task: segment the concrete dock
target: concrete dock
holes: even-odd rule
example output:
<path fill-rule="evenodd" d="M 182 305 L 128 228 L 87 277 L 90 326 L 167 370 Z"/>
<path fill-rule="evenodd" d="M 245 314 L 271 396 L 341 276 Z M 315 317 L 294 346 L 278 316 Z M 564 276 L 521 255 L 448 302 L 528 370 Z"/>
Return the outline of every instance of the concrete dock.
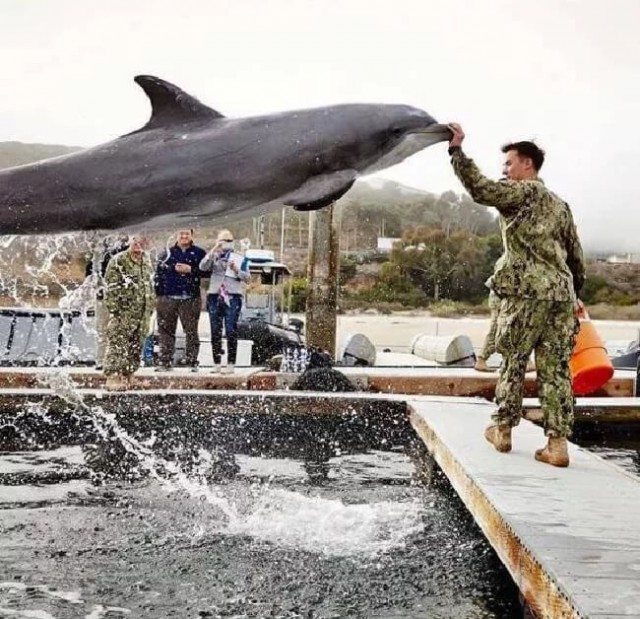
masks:
<path fill-rule="evenodd" d="M 491 406 L 474 402 L 466 405 L 410 400 L 411 422 L 492 545 L 537 616 L 551 619 L 570 618 L 640 618 L 640 520 L 636 514 L 640 501 L 640 479 L 573 445 L 570 449 L 571 467 L 560 469 L 536 462 L 532 453 L 545 443 L 539 428 L 524 420 L 514 432 L 514 450 L 508 454 L 497 453 L 481 436 L 490 418 Z"/>

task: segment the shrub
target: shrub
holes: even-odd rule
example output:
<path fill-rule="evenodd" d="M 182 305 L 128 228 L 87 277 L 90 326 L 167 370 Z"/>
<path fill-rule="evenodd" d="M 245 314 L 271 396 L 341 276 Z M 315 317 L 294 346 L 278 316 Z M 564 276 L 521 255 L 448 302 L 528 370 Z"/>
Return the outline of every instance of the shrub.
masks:
<path fill-rule="evenodd" d="M 429 305 L 428 309 L 431 315 L 444 318 L 451 318 L 474 315 L 489 315 L 489 311 L 488 304 L 483 304 L 475 305 L 457 301 L 445 300 L 440 300 Z"/>
<path fill-rule="evenodd" d="M 598 290 L 593 297 L 593 302 L 598 303 L 605 303 L 618 306 L 627 306 L 637 304 L 637 299 L 630 295 L 617 289 L 606 286 Z"/>
<path fill-rule="evenodd" d="M 582 300 L 587 304 L 595 302 L 595 296 L 601 289 L 606 288 L 608 283 L 606 278 L 596 275 L 589 274 L 586 280 L 580 295 Z"/>
<path fill-rule="evenodd" d="M 285 303 L 288 303 L 288 296 L 291 290 L 291 311 L 295 313 L 305 312 L 306 307 L 306 301 L 308 294 L 308 280 L 304 277 L 296 277 L 288 280 L 284 286 L 284 295 Z"/>

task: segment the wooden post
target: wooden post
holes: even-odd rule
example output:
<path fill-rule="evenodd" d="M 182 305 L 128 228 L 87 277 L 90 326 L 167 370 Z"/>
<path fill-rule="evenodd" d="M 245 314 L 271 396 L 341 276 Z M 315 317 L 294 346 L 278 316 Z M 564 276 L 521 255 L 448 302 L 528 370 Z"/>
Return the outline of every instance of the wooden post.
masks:
<path fill-rule="evenodd" d="M 305 329 L 307 345 L 317 347 L 327 351 L 335 358 L 336 352 L 337 305 L 338 291 L 339 259 L 339 241 L 340 225 L 338 209 L 334 205 L 309 213 L 309 243 L 307 273 L 308 283 L 308 293 L 306 303 L 306 312 Z"/>

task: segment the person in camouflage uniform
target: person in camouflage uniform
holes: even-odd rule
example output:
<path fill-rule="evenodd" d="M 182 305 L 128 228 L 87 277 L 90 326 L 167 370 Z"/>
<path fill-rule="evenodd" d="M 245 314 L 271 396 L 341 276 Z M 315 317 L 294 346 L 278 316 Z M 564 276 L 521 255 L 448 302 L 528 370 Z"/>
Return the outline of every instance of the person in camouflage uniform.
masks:
<path fill-rule="evenodd" d="M 567 438 L 572 432 L 574 403 L 569 366 L 569 360 L 579 326 L 576 314 L 578 296 L 585 279 L 584 257 L 571 212 L 567 204 L 548 189 L 538 177 L 545 153 L 533 142 L 518 142 L 505 145 L 501 150 L 506 155 L 504 169 L 506 180 L 493 181 L 485 177 L 474 162 L 461 150 L 464 134 L 459 124 L 451 124 L 452 136 L 449 151 L 454 171 L 475 202 L 497 208 L 503 218 L 502 233 L 504 255 L 493 274 L 492 289 L 500 299 L 496 330 L 496 347 L 504 359 L 496 389 L 497 408 L 484 435 L 499 452 L 511 451 L 511 429 L 518 424 L 521 416 L 525 370 L 530 353 L 535 350 L 539 396 L 541 401 L 547 446 L 536 451 L 535 459 L 557 466 L 569 466 Z"/>
<path fill-rule="evenodd" d="M 96 327 L 96 370 L 102 370 L 105 356 L 109 313 L 104 304 L 104 279 L 108 264 L 112 257 L 128 248 L 128 236 L 120 236 L 118 237 L 108 237 L 104 239 L 103 250 L 92 257 L 86 266 L 85 277 L 93 277 L 96 289 L 94 310 Z"/>
<path fill-rule="evenodd" d="M 488 305 L 490 312 L 490 325 L 488 333 L 485 337 L 481 351 L 477 358 L 474 369 L 481 372 L 493 372 L 494 368 L 487 366 L 487 359 L 497 351 L 496 344 L 496 339 L 497 325 L 500 306 L 500 298 L 496 294 L 492 287 L 493 275 L 484 283 L 489 289 Z M 532 360 L 528 360 L 526 368 L 526 372 L 530 372 L 535 370 L 535 365 Z M 498 269 L 502 259 L 501 257 L 496 264 L 496 270 Z"/>
<path fill-rule="evenodd" d="M 105 275 L 105 305 L 109 314 L 107 333 L 107 344 L 104 367 L 104 372 L 107 377 L 107 389 L 124 390 L 130 386 L 131 376 L 139 368 L 142 348 L 149 329 L 149 324 L 154 305 L 154 295 L 152 283 L 153 269 L 145 249 L 148 243 L 142 237 L 131 236 L 129 249 L 115 255 L 109 262 Z"/>
<path fill-rule="evenodd" d="M 490 313 L 490 325 L 488 333 L 485 337 L 482 349 L 476 360 L 475 367 L 476 371 L 487 372 L 494 371 L 487 364 L 487 359 L 496 352 L 496 347 L 495 340 L 497 325 L 497 320 L 500 304 L 500 300 L 491 288 L 491 278 L 484 284 L 489 287 L 489 295 L 488 302 Z"/>

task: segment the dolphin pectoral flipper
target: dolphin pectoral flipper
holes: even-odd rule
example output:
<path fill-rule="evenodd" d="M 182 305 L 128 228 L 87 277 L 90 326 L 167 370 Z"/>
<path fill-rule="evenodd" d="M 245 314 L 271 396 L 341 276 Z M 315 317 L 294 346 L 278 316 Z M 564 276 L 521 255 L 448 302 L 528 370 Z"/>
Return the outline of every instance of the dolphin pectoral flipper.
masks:
<path fill-rule="evenodd" d="M 293 206 L 295 210 L 304 211 L 318 210 L 331 204 L 337 200 L 351 188 L 357 177 L 356 170 L 348 169 L 311 177 L 297 189 L 283 198 L 283 204 Z"/>

